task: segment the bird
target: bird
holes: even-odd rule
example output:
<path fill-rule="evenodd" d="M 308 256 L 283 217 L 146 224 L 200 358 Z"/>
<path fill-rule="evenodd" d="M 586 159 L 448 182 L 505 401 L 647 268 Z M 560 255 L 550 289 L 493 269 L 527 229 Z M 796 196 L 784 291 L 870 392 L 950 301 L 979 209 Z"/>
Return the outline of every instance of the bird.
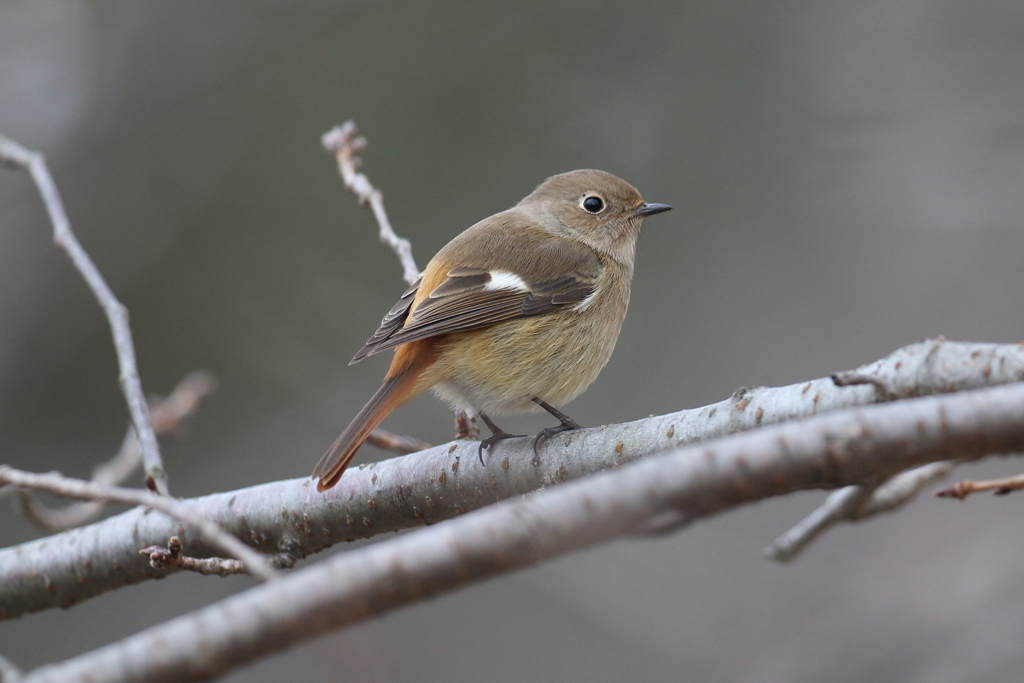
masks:
<path fill-rule="evenodd" d="M 455 409 L 478 415 L 493 434 L 480 442 L 479 454 L 512 435 L 498 427 L 490 416 L 546 411 L 559 420 L 559 425 L 542 430 L 535 441 L 581 426 L 557 409 L 587 390 L 610 358 L 627 310 L 638 236 L 645 217 L 671 210 L 669 204 L 647 203 L 633 186 L 608 172 L 585 168 L 549 177 L 515 206 L 476 223 L 445 245 L 383 319 L 379 327 L 349 364 L 394 348 L 393 359 L 380 388 L 324 454 L 312 472 L 320 492 L 335 486 L 364 439 L 391 411 L 429 389 Z"/>

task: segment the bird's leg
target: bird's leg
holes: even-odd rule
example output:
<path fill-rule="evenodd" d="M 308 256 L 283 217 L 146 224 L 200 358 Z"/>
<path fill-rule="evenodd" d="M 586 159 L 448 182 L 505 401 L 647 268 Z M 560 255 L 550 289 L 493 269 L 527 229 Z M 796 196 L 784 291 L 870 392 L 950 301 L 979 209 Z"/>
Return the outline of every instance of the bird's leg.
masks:
<path fill-rule="evenodd" d="M 460 409 L 455 410 L 456 434 L 455 438 L 458 440 L 477 440 L 479 437 L 479 429 L 476 420 L 476 415 L 466 410 Z"/>
<path fill-rule="evenodd" d="M 556 434 L 567 431 L 582 429 L 580 425 L 563 413 L 542 400 L 538 397 L 533 397 L 533 401 L 560 421 L 560 425 L 543 429 L 535 437 L 533 444 L 535 455 L 540 455 L 537 451 L 539 444 Z"/>
<path fill-rule="evenodd" d="M 483 464 L 483 452 L 484 448 L 489 448 L 501 440 L 520 437 L 526 435 L 516 435 L 507 433 L 499 427 L 483 412 L 478 412 L 479 416 L 491 431 L 493 435 L 483 440 L 479 444 L 478 454 L 481 464 Z"/>

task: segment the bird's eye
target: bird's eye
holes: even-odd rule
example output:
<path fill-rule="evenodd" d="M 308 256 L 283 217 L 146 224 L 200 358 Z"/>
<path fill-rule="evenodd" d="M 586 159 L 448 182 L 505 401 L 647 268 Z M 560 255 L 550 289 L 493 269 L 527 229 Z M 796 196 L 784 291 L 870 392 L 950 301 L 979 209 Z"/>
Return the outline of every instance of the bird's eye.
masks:
<path fill-rule="evenodd" d="M 600 197 L 592 195 L 585 198 L 582 203 L 583 209 L 589 213 L 594 214 L 600 213 L 606 206 Z"/>

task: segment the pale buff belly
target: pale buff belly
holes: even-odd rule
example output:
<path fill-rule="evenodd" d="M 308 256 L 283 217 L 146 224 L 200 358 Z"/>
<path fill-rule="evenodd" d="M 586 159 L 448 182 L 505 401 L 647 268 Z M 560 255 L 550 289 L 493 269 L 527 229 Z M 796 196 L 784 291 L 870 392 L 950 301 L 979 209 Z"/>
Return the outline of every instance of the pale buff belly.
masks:
<path fill-rule="evenodd" d="M 443 378 L 433 387 L 436 394 L 454 408 L 499 415 L 535 412 L 541 409 L 532 399 L 538 398 L 556 407 L 566 404 L 587 389 L 606 364 L 614 348 L 628 304 L 628 289 L 607 295 L 582 311 L 568 311 L 504 323 L 452 337 L 449 348 L 456 348 L 457 352 L 443 351 L 435 367 Z"/>

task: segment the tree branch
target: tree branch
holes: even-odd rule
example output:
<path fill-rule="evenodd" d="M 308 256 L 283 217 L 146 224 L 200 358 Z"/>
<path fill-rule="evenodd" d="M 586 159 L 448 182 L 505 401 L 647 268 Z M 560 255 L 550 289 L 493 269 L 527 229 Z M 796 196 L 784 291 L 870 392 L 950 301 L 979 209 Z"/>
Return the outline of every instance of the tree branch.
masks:
<path fill-rule="evenodd" d="M 893 400 L 939 392 L 952 392 L 977 386 L 978 377 L 987 378 L 994 372 L 999 375 L 1024 379 L 1024 356 L 998 354 L 992 347 L 979 346 L 970 350 L 968 360 L 961 355 L 950 357 L 947 339 L 940 338 L 907 346 L 885 358 L 854 370 L 835 374 L 833 380 L 837 386 L 869 385 L 874 387 L 879 401 Z M 871 487 L 857 486 L 831 494 L 823 505 L 802 521 L 777 539 L 764 552 L 766 557 L 784 563 L 792 560 L 819 535 L 838 522 L 859 520 L 871 515 L 895 509 L 912 500 L 924 486 L 945 476 L 954 468 L 955 463 L 936 463 L 912 472 L 902 473 L 876 491 Z M 932 382 L 939 377 L 945 378 L 946 386 L 937 386 Z"/>
<path fill-rule="evenodd" d="M 791 561 L 815 539 L 838 522 L 859 521 L 874 515 L 895 510 L 913 500 L 925 486 L 947 475 L 957 465 L 953 460 L 929 464 L 900 473 L 880 486 L 856 485 L 843 488 L 830 494 L 824 503 L 801 522 L 775 540 L 764 552 L 767 558 L 783 563 Z"/>
<path fill-rule="evenodd" d="M 757 500 L 805 489 L 839 487 L 884 478 L 899 471 L 942 460 L 971 460 L 995 453 L 1009 454 L 1024 450 L 1024 383 L 1014 385 L 845 410 L 679 449 L 625 467 L 498 504 L 450 522 L 339 555 L 86 654 L 26 674 L 25 681 L 174 682 L 204 679 L 322 633 L 479 580 L 638 531 L 660 516 L 675 513 L 690 522 Z"/>
<path fill-rule="evenodd" d="M 168 436 L 179 430 L 185 420 L 197 410 L 200 401 L 215 389 L 215 381 L 210 374 L 202 372 L 192 372 L 182 379 L 167 398 L 152 401 L 151 416 L 155 433 L 159 436 Z M 92 500 L 80 502 L 57 509 L 47 508 L 29 489 L 10 487 L 19 494 L 23 514 L 36 525 L 48 530 L 55 531 L 73 528 L 98 517 L 106 506 L 107 500 Z M 121 448 L 113 458 L 95 468 L 91 481 L 100 485 L 113 486 L 120 484 L 134 472 L 141 461 L 140 444 L 133 428 L 129 427 Z"/>
<path fill-rule="evenodd" d="M 1006 495 L 1015 491 L 1024 489 L 1024 475 L 1016 475 L 1011 477 L 989 480 L 979 481 L 965 480 L 958 482 L 952 486 L 936 492 L 936 497 L 954 497 L 961 500 L 974 493 L 986 491 L 991 491 L 996 495 Z"/>
<path fill-rule="evenodd" d="M 57 473 L 39 474 L 20 471 L 5 465 L 0 465 L 0 483 L 47 490 L 57 495 L 89 500 L 102 499 L 144 506 L 158 510 L 171 517 L 195 527 L 200 538 L 210 545 L 242 561 L 251 574 L 263 580 L 275 579 L 276 573 L 259 553 L 224 531 L 214 522 L 193 512 L 189 507 L 174 499 L 144 490 L 109 486 L 64 477 Z"/>
<path fill-rule="evenodd" d="M 418 280 L 420 272 L 413 258 L 409 241 L 396 235 L 391 226 L 384 208 L 382 193 L 371 185 L 367 177 L 359 171 L 362 161 L 360 155 L 366 146 L 366 139 L 358 135 L 356 124 L 351 120 L 341 126 L 336 127 L 322 136 L 322 145 L 336 157 L 340 174 L 347 189 L 356 195 L 362 205 L 371 208 L 378 224 L 380 240 L 391 248 L 398 257 L 403 269 L 403 278 L 410 287 Z"/>
<path fill-rule="evenodd" d="M 828 496 L 825 502 L 799 523 L 775 540 L 772 545 L 764 550 L 765 556 L 778 562 L 785 563 L 796 557 L 806 546 L 839 521 L 852 519 L 856 512 L 872 495 L 874 488 L 870 486 L 852 485 L 835 491 Z"/>
<path fill-rule="evenodd" d="M 974 344 L 969 348 L 953 343 L 941 337 L 906 346 L 884 358 L 853 370 L 832 375 L 837 386 L 869 385 L 874 387 L 880 400 L 893 400 L 936 393 L 947 393 L 977 388 L 991 377 L 1014 381 L 1024 381 L 1024 342 L 1012 345 Z M 1020 348 L 1021 353 L 1005 353 L 1006 348 Z"/>
<path fill-rule="evenodd" d="M 64 250 L 83 277 L 106 314 L 112 334 L 119 366 L 119 379 L 141 447 L 148 488 L 164 495 L 169 495 L 166 472 L 163 465 L 155 433 L 151 424 L 148 405 L 144 396 L 138 372 L 127 309 L 118 301 L 100 273 L 73 233 L 56 185 L 41 154 L 27 150 L 16 142 L 0 135 L 0 161 L 28 172 L 37 186 L 53 227 L 53 238 L 56 245 Z"/>
<path fill-rule="evenodd" d="M 157 569 L 173 567 L 206 575 L 217 575 L 223 577 L 239 574 L 249 573 L 244 564 L 238 560 L 217 557 L 197 558 L 181 555 L 182 547 L 180 539 L 176 536 L 172 536 L 166 547 L 156 546 L 150 546 L 140 550 L 139 554 L 148 558 L 151 566 Z M 268 563 L 280 568 L 294 566 L 295 561 L 294 557 L 286 555 L 275 555 L 264 558 Z"/>
<path fill-rule="evenodd" d="M 873 385 L 838 387 L 828 378 L 783 387 L 743 389 L 717 404 L 633 422 L 572 432 L 546 442 L 535 457 L 528 438 L 501 442 L 483 466 L 476 460 L 477 443 L 461 441 L 438 446 L 423 452 L 349 469 L 338 486 L 320 495 L 308 478 L 269 483 L 245 489 L 180 501 L 195 513 L 266 553 L 305 557 L 338 543 L 438 522 L 501 500 L 685 445 L 741 431 L 877 401 L 879 397 Z M 67 606 L 102 593 L 173 572 L 174 568 L 156 571 L 136 553 L 142 547 L 165 544 L 172 535 L 178 535 L 194 558 L 223 554 L 166 518 L 134 509 L 80 529 L 0 550 L 0 619 L 57 606 Z M 902 371 L 913 373 L 919 383 L 918 393 L 948 389 L 948 377 L 961 377 L 955 388 L 962 389 L 1003 384 L 1021 379 L 1013 368 L 1024 368 L 1024 346 L 942 342 L 933 355 L 943 361 L 926 372 L 909 360 L 901 364 Z M 934 346 L 929 340 L 898 350 L 892 356 L 912 359 L 926 356 L 920 350 Z M 993 370 L 986 375 L 975 362 L 979 354 L 993 358 Z M 973 377 L 962 366 L 973 368 Z"/>
<path fill-rule="evenodd" d="M 366 439 L 366 442 L 378 448 L 398 453 L 403 455 L 413 453 L 431 448 L 431 445 L 409 436 L 395 434 L 380 428 L 375 428 Z"/>

